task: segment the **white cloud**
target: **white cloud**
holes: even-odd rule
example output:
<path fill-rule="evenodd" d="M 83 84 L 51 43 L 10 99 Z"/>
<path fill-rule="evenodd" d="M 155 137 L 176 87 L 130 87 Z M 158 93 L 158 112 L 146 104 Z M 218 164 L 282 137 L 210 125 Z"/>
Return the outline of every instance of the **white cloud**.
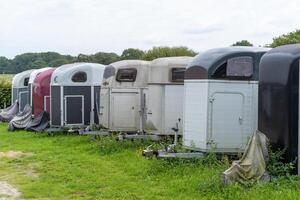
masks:
<path fill-rule="evenodd" d="M 250 1 L 230 0 L 221 1 L 217 0 L 154 0 L 148 1 L 142 0 L 26 0 L 0 0 L 0 55 L 11 57 L 24 52 L 56 51 L 62 53 L 76 55 L 80 53 L 90 54 L 99 51 L 108 51 L 120 53 L 123 49 L 131 47 L 146 49 L 156 46 L 175 46 L 184 45 L 199 51 L 216 47 L 227 46 L 239 40 L 247 39 L 257 45 L 263 45 L 271 42 L 272 38 L 279 35 L 299 28 L 300 8 L 298 0 L 291 0 L 287 2 L 283 0 L 267 0 L 263 1 L 255 0 Z"/>

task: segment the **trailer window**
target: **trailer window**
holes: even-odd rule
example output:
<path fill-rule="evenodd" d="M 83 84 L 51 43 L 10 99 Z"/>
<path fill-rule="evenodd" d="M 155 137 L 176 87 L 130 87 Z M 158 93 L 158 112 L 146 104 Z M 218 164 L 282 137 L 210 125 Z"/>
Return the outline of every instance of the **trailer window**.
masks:
<path fill-rule="evenodd" d="M 253 73 L 253 58 L 249 56 L 241 56 L 243 57 L 239 57 L 228 59 L 227 64 L 226 76 L 229 77 L 243 78 L 247 78 L 252 77 Z"/>
<path fill-rule="evenodd" d="M 72 81 L 75 82 L 86 82 L 87 80 L 87 74 L 84 72 L 76 72 L 72 77 Z"/>
<path fill-rule="evenodd" d="M 24 86 L 28 86 L 29 81 L 29 77 L 28 77 L 24 79 Z"/>
<path fill-rule="evenodd" d="M 224 79 L 231 80 L 229 79 L 236 80 L 243 80 L 251 78 L 253 74 L 253 70 L 254 66 L 253 62 L 253 58 L 249 56 L 240 56 L 242 57 L 237 57 L 229 59 L 225 62 L 218 66 L 214 73 L 212 74 L 212 78 L 217 79 Z"/>
<path fill-rule="evenodd" d="M 125 69 L 119 69 L 117 73 L 116 80 L 120 82 L 134 82 L 136 79 L 137 74 L 137 70 L 134 68 L 129 68 Z"/>
<path fill-rule="evenodd" d="M 172 68 L 171 71 L 171 81 L 174 82 L 183 82 L 184 80 L 184 74 L 186 69 L 184 68 Z"/>

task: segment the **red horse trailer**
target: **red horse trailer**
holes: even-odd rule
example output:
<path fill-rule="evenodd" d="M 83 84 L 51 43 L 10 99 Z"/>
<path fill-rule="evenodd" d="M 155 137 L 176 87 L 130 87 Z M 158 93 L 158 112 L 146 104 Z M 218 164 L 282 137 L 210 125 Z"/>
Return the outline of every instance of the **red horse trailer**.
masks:
<path fill-rule="evenodd" d="M 44 111 L 50 113 L 50 83 L 52 74 L 55 69 L 53 68 L 51 68 L 47 70 L 38 74 L 34 80 L 32 87 L 32 94 L 33 106 L 32 104 L 33 114 L 35 116 L 37 116 Z"/>

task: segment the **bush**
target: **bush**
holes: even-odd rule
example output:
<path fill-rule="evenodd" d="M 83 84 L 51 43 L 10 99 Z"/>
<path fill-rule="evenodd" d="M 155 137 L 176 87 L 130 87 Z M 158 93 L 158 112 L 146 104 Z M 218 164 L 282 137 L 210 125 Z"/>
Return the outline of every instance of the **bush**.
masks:
<path fill-rule="evenodd" d="M 12 80 L 12 76 L 6 75 L 0 75 L 0 108 L 3 108 L 9 106 L 11 102 L 11 90 Z"/>
<path fill-rule="evenodd" d="M 267 165 L 267 170 L 272 176 L 277 177 L 287 176 L 291 175 L 293 171 L 295 168 L 295 161 L 286 163 L 284 160 L 284 158 L 285 150 L 274 150 L 271 146 L 269 149 L 269 161 Z"/>

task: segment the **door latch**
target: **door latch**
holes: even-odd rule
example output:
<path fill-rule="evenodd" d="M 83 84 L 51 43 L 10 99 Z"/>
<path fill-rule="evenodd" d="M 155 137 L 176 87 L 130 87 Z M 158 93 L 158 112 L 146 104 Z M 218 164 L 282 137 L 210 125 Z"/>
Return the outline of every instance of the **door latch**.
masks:
<path fill-rule="evenodd" d="M 240 115 L 239 119 L 239 123 L 242 124 L 243 120 L 243 119 Z"/>

